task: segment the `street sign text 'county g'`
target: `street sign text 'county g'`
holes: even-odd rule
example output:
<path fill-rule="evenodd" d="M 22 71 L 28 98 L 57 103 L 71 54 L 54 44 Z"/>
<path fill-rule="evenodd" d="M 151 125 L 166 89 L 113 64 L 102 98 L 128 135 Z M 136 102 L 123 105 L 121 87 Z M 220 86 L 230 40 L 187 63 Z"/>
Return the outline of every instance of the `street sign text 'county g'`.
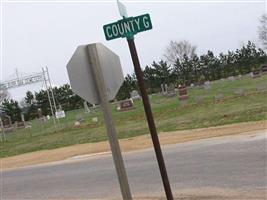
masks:
<path fill-rule="evenodd" d="M 167 200 L 173 200 L 173 197 L 166 168 L 161 148 L 156 128 L 149 99 L 146 89 L 145 82 L 143 76 L 143 74 L 139 60 L 134 40 L 134 35 L 140 32 L 152 29 L 152 24 L 148 13 L 144 15 L 142 15 L 135 17 L 131 17 L 127 18 L 123 16 L 123 19 L 111 24 L 104 25 L 103 27 L 106 40 L 110 40 L 122 37 L 126 37 L 128 44 L 133 63 L 138 85 L 140 90 L 146 115 L 147 121 L 151 136 L 158 163 L 165 192 Z"/>
<path fill-rule="evenodd" d="M 93 73 L 92 69 L 92 65 L 89 61 L 88 56 L 88 51 L 89 45 L 82 45 L 78 46 L 70 60 L 67 65 L 67 68 L 71 86 L 74 93 L 82 97 L 83 99 L 92 104 L 99 104 L 100 100 L 97 92 Z M 108 98 L 108 100 L 112 100 L 116 95 L 120 87 L 123 82 L 124 78 L 119 57 L 116 54 L 100 43 L 95 44 L 98 54 L 101 70 L 103 74 L 105 84 Z"/>
<path fill-rule="evenodd" d="M 132 37 L 139 32 L 141 32 L 152 29 L 152 25 L 151 20 L 149 14 L 145 14 L 143 15 L 142 15 L 134 17 L 125 18 L 114 23 L 107 24 L 103 26 L 104 31 L 106 39 L 107 40 L 111 40 L 113 39 L 126 37 L 128 38 Z"/>

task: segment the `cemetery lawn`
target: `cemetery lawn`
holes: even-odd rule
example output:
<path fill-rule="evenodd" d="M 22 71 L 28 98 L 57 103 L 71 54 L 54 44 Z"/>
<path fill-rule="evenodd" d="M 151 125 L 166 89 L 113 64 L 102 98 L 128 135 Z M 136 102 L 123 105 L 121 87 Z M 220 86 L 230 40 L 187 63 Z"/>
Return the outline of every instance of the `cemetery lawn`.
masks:
<path fill-rule="evenodd" d="M 222 80 L 211 82 L 209 90 L 197 87 L 188 89 L 189 98 L 186 104 L 179 102 L 177 96 L 171 97 L 165 97 L 159 94 L 150 95 L 150 100 L 158 132 L 161 134 L 172 131 L 194 129 L 244 122 L 267 120 L 267 75 L 255 79 L 245 76 L 234 81 L 228 80 Z M 102 114 L 98 108 L 95 112 L 85 113 L 83 109 L 66 112 L 66 118 L 60 120 L 60 126 L 55 129 L 52 119 L 45 124 L 41 124 L 36 120 L 31 121 L 31 128 L 18 130 L 6 135 L 7 142 L 0 142 L 2 158 L 35 151 L 52 149 L 69 146 L 77 144 L 94 143 L 107 140 Z M 122 112 L 116 111 L 116 106 L 112 105 L 114 121 L 120 139 L 149 134 L 142 103 L 141 101 L 134 101 L 134 109 Z M 84 120 L 80 127 L 74 127 L 74 122 L 77 117 L 82 117 Z M 214 97 L 219 94 L 224 97 L 217 102 Z M 98 123 L 92 122 L 92 117 L 98 117 Z M 242 91 L 242 97 L 234 93 Z"/>

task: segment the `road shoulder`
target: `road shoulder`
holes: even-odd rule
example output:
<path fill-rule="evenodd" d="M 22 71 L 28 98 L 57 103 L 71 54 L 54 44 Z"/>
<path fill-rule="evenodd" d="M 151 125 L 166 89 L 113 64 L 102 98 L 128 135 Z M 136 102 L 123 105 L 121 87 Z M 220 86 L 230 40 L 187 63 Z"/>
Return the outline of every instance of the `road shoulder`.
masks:
<path fill-rule="evenodd" d="M 107 141 L 96 143 L 80 144 L 61 148 L 50 150 L 46 150 L 35 152 L 0 159 L 1 170 L 6 169 L 18 168 L 28 166 L 59 161 L 61 161 L 76 157 L 77 158 L 90 157 L 105 154 L 110 152 L 109 143 Z M 265 120 L 263 121 L 251 122 L 227 125 L 223 126 L 213 127 L 198 129 L 179 131 L 167 132 L 159 134 L 160 141 L 162 145 L 181 143 L 198 140 L 211 138 L 224 136 L 243 135 L 252 134 L 259 131 L 265 130 L 266 134 L 267 126 L 267 121 Z M 144 149 L 153 147 L 149 133 L 141 136 L 130 138 L 120 140 L 120 145 L 123 152 Z"/>

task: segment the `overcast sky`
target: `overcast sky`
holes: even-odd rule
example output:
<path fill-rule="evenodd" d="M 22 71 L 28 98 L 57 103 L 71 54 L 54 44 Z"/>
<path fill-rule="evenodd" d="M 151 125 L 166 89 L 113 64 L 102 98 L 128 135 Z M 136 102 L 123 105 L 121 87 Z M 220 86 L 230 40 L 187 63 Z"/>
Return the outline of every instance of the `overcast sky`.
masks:
<path fill-rule="evenodd" d="M 16 68 L 21 72 L 25 73 L 40 72 L 41 68 L 47 66 L 49 69 L 53 85 L 61 85 L 69 82 L 67 73 L 66 66 L 75 49 L 79 45 L 97 42 L 101 42 L 120 56 L 124 74 L 132 73 L 133 69 L 127 44 L 126 39 L 118 39 L 110 41 L 106 41 L 102 28 L 104 24 L 114 22 L 120 19 L 117 7 L 116 1 L 104 2 L 63 3 L 40 2 L 25 3 L 17 1 L 13 2 L 7 0 L 2 2 L 2 9 L 1 15 L 2 19 L 2 53 L 1 57 L 2 61 L 2 69 L 1 80 L 5 80 L 11 78 L 14 73 Z M 259 23 L 259 18 L 266 10 L 266 5 L 264 1 L 235 1 L 235 4 L 229 1 L 215 1 L 209 2 L 205 1 L 183 2 L 158 2 L 149 0 L 144 2 L 121 1 L 126 5 L 129 16 L 135 16 L 147 13 L 150 14 L 153 26 L 152 30 L 140 33 L 134 37 L 135 39 L 142 66 L 150 65 L 154 60 L 158 61 L 163 57 L 164 51 L 170 40 L 187 40 L 196 45 L 198 54 L 204 53 L 208 50 L 212 50 L 216 54 L 241 47 L 246 41 L 250 40 L 259 45 L 257 30 Z M 20 89 L 10 91 L 14 98 L 19 90 L 21 94 L 26 88 L 18 88 Z M 41 89 L 42 83 L 28 89 Z"/>

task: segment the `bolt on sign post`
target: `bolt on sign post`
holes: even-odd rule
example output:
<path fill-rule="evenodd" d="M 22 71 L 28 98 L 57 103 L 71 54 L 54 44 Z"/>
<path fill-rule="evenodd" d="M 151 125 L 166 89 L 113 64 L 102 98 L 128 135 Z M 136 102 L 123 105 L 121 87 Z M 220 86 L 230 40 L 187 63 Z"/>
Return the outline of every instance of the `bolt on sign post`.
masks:
<path fill-rule="evenodd" d="M 132 17 L 127 17 L 123 16 L 123 19 L 116 22 L 105 25 L 103 27 L 106 39 L 106 40 L 110 40 L 118 38 L 122 38 L 126 37 L 131 55 L 131 56 L 135 71 L 142 98 L 148 124 L 153 143 L 160 171 L 167 200 L 173 200 L 172 190 L 171 189 L 164 160 L 156 128 L 154 121 L 152 112 L 145 86 L 143 75 L 140 64 L 134 40 L 134 35 L 140 32 L 146 31 L 152 29 L 152 23 L 149 14 L 145 14 L 140 16 Z M 120 14 L 121 14 L 120 6 L 118 3 Z"/>
<path fill-rule="evenodd" d="M 107 132 L 114 162 L 119 181 L 122 196 L 124 200 L 132 200 L 132 198 L 121 153 L 115 127 L 113 123 L 109 101 L 113 99 L 117 93 L 124 79 L 119 57 L 105 46 L 100 43 L 96 43 L 92 44 L 78 46 L 72 57 L 67 65 L 68 74 L 73 92 L 92 104 L 100 104 L 103 113 Z"/>

